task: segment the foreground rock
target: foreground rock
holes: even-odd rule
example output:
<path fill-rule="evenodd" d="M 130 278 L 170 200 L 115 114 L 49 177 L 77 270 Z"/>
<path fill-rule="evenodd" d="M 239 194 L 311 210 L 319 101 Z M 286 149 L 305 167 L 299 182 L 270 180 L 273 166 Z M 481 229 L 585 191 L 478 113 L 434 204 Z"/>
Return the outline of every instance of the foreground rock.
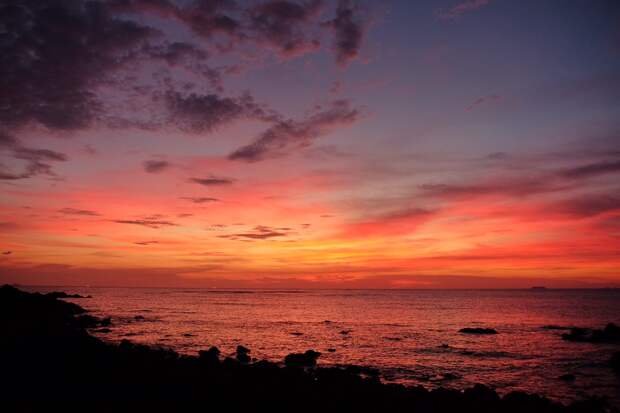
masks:
<path fill-rule="evenodd" d="M 322 353 L 311 350 L 309 350 L 304 353 L 293 353 L 286 356 L 284 361 L 286 366 L 291 367 L 315 367 L 318 359 Z"/>
<path fill-rule="evenodd" d="M 11 412 L 54 411 L 106 412 L 131 411 L 168 412 L 191 411 L 291 411 L 311 412 L 328 411 L 383 412 L 400 411 L 428 413 L 456 412 L 599 413 L 612 411 L 599 398 L 564 406 L 537 395 L 515 392 L 501 397 L 493 390 L 480 384 L 463 391 L 441 388 L 430 391 L 424 388 L 381 383 L 377 377 L 354 367 L 305 369 L 306 361 L 318 359 L 318 352 L 308 351 L 288 358 L 305 362 L 284 367 L 267 361 L 242 363 L 233 358 L 220 359 L 220 351 L 214 347 L 195 356 L 184 356 L 168 349 L 135 344 L 125 339 L 118 345 L 104 342 L 90 335 L 79 319 L 86 311 L 74 304 L 39 294 L 29 294 L 8 286 L 0 287 L 0 389 L 3 411 Z M 235 353 L 248 355 L 249 349 L 241 348 Z"/>
<path fill-rule="evenodd" d="M 603 329 L 571 328 L 569 333 L 562 334 L 562 338 L 568 341 L 598 343 L 615 343 L 620 342 L 620 327 L 612 323 L 608 323 Z"/>
<path fill-rule="evenodd" d="M 489 328 L 481 328 L 475 327 L 477 328 L 463 328 L 459 330 L 460 333 L 469 334 L 487 335 L 498 334 L 498 333 L 495 329 Z"/>

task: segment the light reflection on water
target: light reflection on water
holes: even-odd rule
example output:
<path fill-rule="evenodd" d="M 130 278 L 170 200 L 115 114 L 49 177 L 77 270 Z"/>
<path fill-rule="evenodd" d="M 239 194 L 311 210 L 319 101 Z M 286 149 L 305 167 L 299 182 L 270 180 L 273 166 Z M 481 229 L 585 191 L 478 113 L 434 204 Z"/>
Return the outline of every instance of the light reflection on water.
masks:
<path fill-rule="evenodd" d="M 380 368 L 384 381 L 462 388 L 478 382 L 490 385 L 501 392 L 520 390 L 539 393 L 564 402 L 589 395 L 608 395 L 615 405 L 620 405 L 620 380 L 608 367 L 608 359 L 619 346 L 568 342 L 560 339 L 561 331 L 540 328 L 545 325 L 601 327 L 610 322 L 620 324 L 620 291 L 615 290 L 329 290 L 221 290 L 187 289 L 88 288 L 67 287 L 66 291 L 93 295 L 91 299 L 72 300 L 100 315 L 112 315 L 114 324 L 113 331 L 100 337 L 111 340 L 129 339 L 133 341 L 169 346 L 182 353 L 194 353 L 215 344 L 225 354 L 232 354 L 239 343 L 249 347 L 254 357 L 279 361 L 289 352 L 313 349 L 322 352 L 320 364 L 355 364 Z M 460 335 L 458 329 L 470 326 L 494 327 L 500 334 L 491 336 Z M 569 372 L 578 378 L 572 383 L 562 382 L 558 377 Z"/>

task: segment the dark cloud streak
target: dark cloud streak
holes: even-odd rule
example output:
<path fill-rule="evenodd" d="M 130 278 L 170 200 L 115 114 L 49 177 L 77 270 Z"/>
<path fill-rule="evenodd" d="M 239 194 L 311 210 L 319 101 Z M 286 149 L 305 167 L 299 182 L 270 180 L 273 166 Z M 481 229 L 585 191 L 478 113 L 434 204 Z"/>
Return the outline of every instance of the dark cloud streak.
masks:
<path fill-rule="evenodd" d="M 351 108 L 348 101 L 341 100 L 332 102 L 330 107 L 309 117 L 303 121 L 287 120 L 278 122 L 264 132 L 253 142 L 236 150 L 227 157 L 231 160 L 242 160 L 248 162 L 254 162 L 266 159 L 284 156 L 297 149 L 302 149 L 311 145 L 314 140 L 327 133 L 335 127 L 350 124 L 359 119 L 360 113 L 358 109 Z"/>

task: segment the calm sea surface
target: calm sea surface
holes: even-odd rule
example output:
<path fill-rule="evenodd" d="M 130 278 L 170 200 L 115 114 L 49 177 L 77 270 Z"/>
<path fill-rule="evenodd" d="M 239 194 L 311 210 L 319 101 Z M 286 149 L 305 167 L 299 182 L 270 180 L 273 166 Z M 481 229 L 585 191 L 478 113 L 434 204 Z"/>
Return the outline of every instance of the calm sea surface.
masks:
<path fill-rule="evenodd" d="M 168 346 L 180 352 L 191 354 L 211 346 L 218 346 L 224 355 L 233 354 L 238 343 L 248 347 L 255 358 L 279 361 L 290 352 L 314 349 L 323 353 L 319 360 L 320 364 L 354 364 L 379 368 L 384 381 L 461 388 L 477 383 L 487 384 L 502 392 L 521 390 L 539 393 L 564 402 L 590 395 L 607 395 L 616 406 L 620 406 L 620 377 L 614 375 L 608 364 L 611 354 L 620 350 L 620 346 L 566 342 L 560 338 L 562 331 L 541 328 L 546 325 L 600 327 L 610 322 L 620 324 L 620 290 L 255 290 L 157 289 L 56 287 L 52 288 L 30 288 L 37 291 L 62 290 L 73 293 L 90 294 L 93 298 L 71 300 L 99 315 L 113 316 L 112 333 L 98 335 L 103 339 L 115 341 L 125 338 L 138 342 Z M 492 336 L 476 336 L 458 333 L 460 327 L 493 327 L 500 333 Z M 564 374 L 576 374 L 576 380 L 570 384 L 557 378 Z"/>

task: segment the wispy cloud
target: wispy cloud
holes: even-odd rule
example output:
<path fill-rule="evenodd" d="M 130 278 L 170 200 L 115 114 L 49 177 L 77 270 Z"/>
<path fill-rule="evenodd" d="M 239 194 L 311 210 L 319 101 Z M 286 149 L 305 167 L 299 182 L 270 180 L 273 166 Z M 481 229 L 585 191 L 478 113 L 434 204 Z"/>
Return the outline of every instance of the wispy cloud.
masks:
<path fill-rule="evenodd" d="M 130 220 L 123 219 L 119 220 L 113 220 L 112 222 L 121 224 L 136 225 L 156 229 L 163 227 L 176 226 L 179 225 L 175 223 L 170 221 L 165 220 L 151 219 L 136 219 Z"/>
<path fill-rule="evenodd" d="M 278 122 L 264 132 L 253 142 L 236 150 L 228 156 L 229 160 L 240 160 L 248 162 L 254 162 L 286 155 L 296 150 L 310 146 L 314 140 L 326 134 L 335 127 L 350 124 L 359 119 L 360 113 L 358 109 L 351 108 L 350 103 L 344 100 L 339 100 L 331 103 L 329 107 L 301 121 L 288 120 Z"/>
<path fill-rule="evenodd" d="M 491 3 L 491 0 L 466 0 L 451 7 L 446 9 L 440 9 L 435 12 L 436 17 L 443 20 L 451 20 L 456 19 L 460 17 L 464 14 L 471 12 L 486 6 Z"/>
<path fill-rule="evenodd" d="M 190 178 L 188 182 L 196 183 L 205 186 L 222 186 L 234 184 L 234 180 L 230 178 L 211 176 L 207 178 Z"/>
<path fill-rule="evenodd" d="M 598 162 L 576 167 L 567 169 L 561 172 L 562 176 L 567 178 L 574 179 L 588 178 L 607 174 L 620 173 L 620 161 L 615 160 L 613 161 L 606 161 Z"/>
<path fill-rule="evenodd" d="M 160 243 L 159 242 L 155 240 L 151 240 L 149 241 L 140 241 L 134 242 L 134 244 L 144 246 L 156 244 Z"/>
<path fill-rule="evenodd" d="M 58 211 L 59 212 L 63 214 L 71 215 L 86 216 L 100 216 L 100 214 L 94 211 L 90 210 L 79 209 L 71 208 L 67 207 L 69 208 L 63 208 Z"/>
<path fill-rule="evenodd" d="M 502 97 L 498 95 L 492 94 L 494 95 L 489 95 L 478 98 L 471 103 L 465 110 L 470 111 L 479 106 L 484 104 L 488 104 L 494 102 L 498 102 L 502 100 Z"/>
<path fill-rule="evenodd" d="M 219 200 L 218 198 L 208 197 L 181 197 L 180 199 L 186 200 L 195 203 L 199 204 L 213 202 L 218 202 Z"/>
<path fill-rule="evenodd" d="M 223 238 L 227 238 L 233 240 L 264 240 L 279 237 L 284 237 L 288 236 L 291 230 L 290 228 L 277 228 L 260 225 L 254 227 L 252 231 L 243 232 L 231 234 L 221 235 L 217 237 Z"/>
<path fill-rule="evenodd" d="M 354 59 L 358 57 L 359 51 L 361 45 L 365 30 L 362 24 L 355 18 L 359 13 L 359 8 L 352 0 L 340 0 L 337 7 L 335 18 L 323 24 L 332 29 L 334 33 L 334 48 L 336 52 L 337 63 L 341 66 L 346 66 Z"/>
<path fill-rule="evenodd" d="M 170 167 L 171 165 L 168 161 L 160 160 L 148 160 L 143 163 L 143 166 L 146 172 L 151 173 L 158 173 L 162 172 Z"/>

